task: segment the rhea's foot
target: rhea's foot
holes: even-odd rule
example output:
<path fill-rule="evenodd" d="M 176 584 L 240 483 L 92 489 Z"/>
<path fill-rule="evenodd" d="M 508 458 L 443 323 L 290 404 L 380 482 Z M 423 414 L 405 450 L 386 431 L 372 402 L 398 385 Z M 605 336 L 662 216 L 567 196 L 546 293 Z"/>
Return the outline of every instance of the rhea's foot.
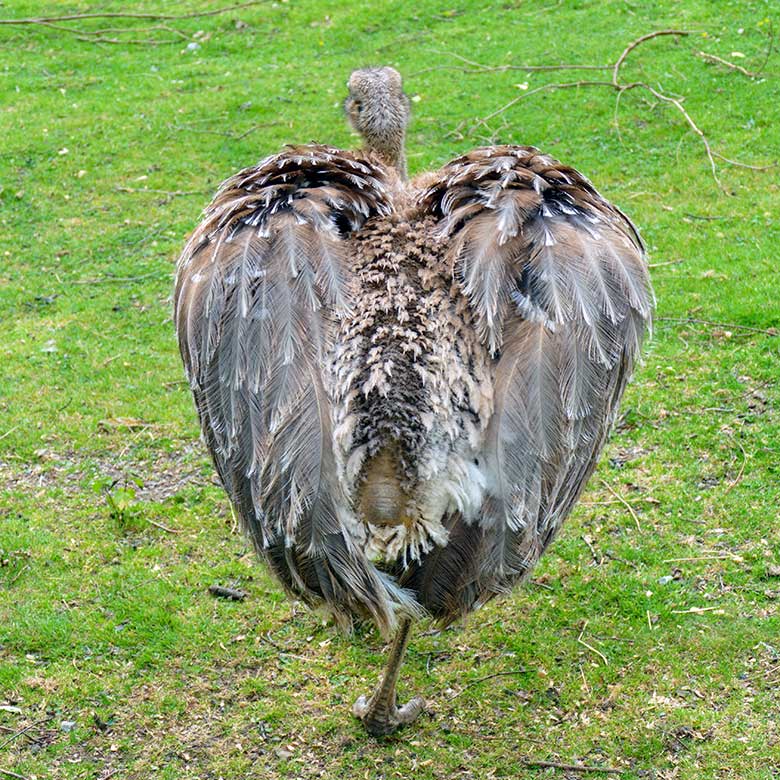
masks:
<path fill-rule="evenodd" d="M 401 727 L 413 722 L 425 710 L 425 702 L 422 697 L 416 696 L 400 708 L 395 704 L 391 704 L 376 694 L 367 699 L 364 695 L 359 697 L 352 707 L 352 712 L 363 724 L 368 733 L 374 736 L 386 736 L 391 734 Z"/>

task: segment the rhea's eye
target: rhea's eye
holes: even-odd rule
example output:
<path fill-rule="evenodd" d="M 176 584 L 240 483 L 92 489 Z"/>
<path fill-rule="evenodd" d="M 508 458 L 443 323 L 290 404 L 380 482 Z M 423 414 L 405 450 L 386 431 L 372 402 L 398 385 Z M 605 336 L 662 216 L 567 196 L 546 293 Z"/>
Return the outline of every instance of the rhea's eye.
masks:
<path fill-rule="evenodd" d="M 356 100 L 353 103 L 353 104 L 358 113 L 362 113 L 362 104 L 360 101 Z"/>

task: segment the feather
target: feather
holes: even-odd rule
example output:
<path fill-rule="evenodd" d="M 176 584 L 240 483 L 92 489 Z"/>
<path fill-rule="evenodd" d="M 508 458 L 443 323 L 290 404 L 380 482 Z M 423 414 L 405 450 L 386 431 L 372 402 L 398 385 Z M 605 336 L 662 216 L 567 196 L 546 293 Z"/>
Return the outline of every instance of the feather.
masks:
<path fill-rule="evenodd" d="M 479 454 L 488 471 L 488 488 L 478 524 L 482 534 L 476 601 L 482 603 L 526 576 L 567 515 L 592 473 L 650 321 L 654 302 L 638 233 L 625 216 L 602 199 L 585 177 L 526 146 L 478 150 L 447 165 L 420 198 L 420 206 L 438 219 L 437 231 L 476 321 L 479 338 L 494 357 L 495 406 Z"/>
<path fill-rule="evenodd" d="M 350 313 L 352 279 L 344 231 L 356 231 L 366 220 L 389 210 L 382 168 L 329 147 L 295 147 L 233 177 L 223 184 L 179 260 L 174 304 L 179 342 L 206 440 L 221 479 L 255 545 L 287 589 L 312 604 L 325 603 L 345 621 L 352 613 L 370 617 L 386 632 L 392 631 L 400 614 L 412 614 L 416 608 L 411 597 L 379 571 L 351 541 L 335 507 L 348 503 L 340 491 L 334 458 L 331 412 L 323 375 L 324 357 L 332 347 L 334 325 Z"/>
<path fill-rule="evenodd" d="M 395 209 L 382 166 L 327 146 L 294 147 L 234 176 L 223 185 L 185 249 L 178 266 L 175 311 L 180 346 L 207 443 L 221 479 L 257 549 L 287 590 L 314 605 L 324 603 L 345 624 L 355 615 L 372 619 L 384 632 L 391 632 L 399 617 L 425 610 L 444 624 L 460 617 L 527 575 L 575 503 L 595 465 L 650 322 L 654 302 L 639 237 L 627 218 L 601 198 L 585 177 L 527 146 L 479 149 L 446 165 L 420 194 L 412 222 L 381 221 Z M 433 537 L 419 537 L 392 525 L 382 531 L 389 545 L 417 544 L 386 563 L 368 560 L 356 513 L 365 511 L 356 489 L 382 445 L 382 436 L 405 437 L 403 452 L 445 447 L 467 431 L 479 480 L 472 485 L 460 485 L 441 517 L 429 518 Z M 393 259 L 400 250 L 432 274 L 451 270 L 450 321 L 462 329 L 452 348 L 466 372 L 476 371 L 475 350 L 484 352 L 486 389 L 462 389 L 432 343 L 420 342 L 412 305 L 428 305 Z M 437 473 L 431 461 L 387 460 L 387 507 L 413 500 L 412 487 L 394 483 L 394 474 Z M 449 423 L 441 439 L 446 414 L 462 415 L 467 408 L 475 422 Z M 333 415 L 336 401 L 342 409 L 365 408 L 364 417 Z M 440 405 L 421 409 L 417 385 L 426 401 Z M 444 329 L 434 339 L 454 337 Z"/>

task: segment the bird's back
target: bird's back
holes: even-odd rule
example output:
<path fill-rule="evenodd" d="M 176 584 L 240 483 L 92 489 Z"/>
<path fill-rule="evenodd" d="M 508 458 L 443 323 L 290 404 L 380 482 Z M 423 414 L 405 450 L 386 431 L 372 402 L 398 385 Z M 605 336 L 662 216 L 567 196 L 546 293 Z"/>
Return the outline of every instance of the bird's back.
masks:
<path fill-rule="evenodd" d="M 334 344 L 329 385 L 333 401 L 335 451 L 355 522 L 370 556 L 383 564 L 422 559 L 437 545 L 446 544 L 448 518 L 459 510 L 473 519 L 481 504 L 484 477 L 475 461 L 492 409 L 492 381 L 489 354 L 476 337 L 471 312 L 434 234 L 436 221 L 421 214 L 406 192 L 407 207 L 396 208 L 390 215 L 369 221 L 353 236 L 354 310 L 341 324 Z"/>
<path fill-rule="evenodd" d="M 594 468 L 640 348 L 653 303 L 641 242 L 630 221 L 601 197 L 584 176 L 531 148 L 508 146 L 476 150 L 428 176 L 425 188 L 416 190 L 381 161 L 320 145 L 290 149 L 236 175 L 223 186 L 180 260 L 175 301 L 179 340 L 206 438 L 222 480 L 258 550 L 288 591 L 313 604 L 324 603 L 340 617 L 367 616 L 388 632 L 401 616 L 425 612 L 446 623 L 455 619 L 526 576 L 569 513 Z"/>

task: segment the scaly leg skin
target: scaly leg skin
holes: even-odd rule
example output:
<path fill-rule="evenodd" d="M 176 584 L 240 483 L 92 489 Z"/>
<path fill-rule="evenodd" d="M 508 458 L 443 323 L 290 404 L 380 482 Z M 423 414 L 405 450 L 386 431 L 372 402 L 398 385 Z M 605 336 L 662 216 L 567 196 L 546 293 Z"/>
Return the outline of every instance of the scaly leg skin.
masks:
<path fill-rule="evenodd" d="M 352 711 L 372 736 L 385 736 L 391 734 L 402 726 L 412 722 L 422 713 L 425 707 L 425 701 L 420 697 L 415 697 L 399 708 L 396 699 L 396 686 L 401 664 L 408 642 L 411 622 L 408 618 L 401 623 L 390 651 L 387 666 L 381 683 L 370 697 L 360 696 L 353 706 Z"/>

